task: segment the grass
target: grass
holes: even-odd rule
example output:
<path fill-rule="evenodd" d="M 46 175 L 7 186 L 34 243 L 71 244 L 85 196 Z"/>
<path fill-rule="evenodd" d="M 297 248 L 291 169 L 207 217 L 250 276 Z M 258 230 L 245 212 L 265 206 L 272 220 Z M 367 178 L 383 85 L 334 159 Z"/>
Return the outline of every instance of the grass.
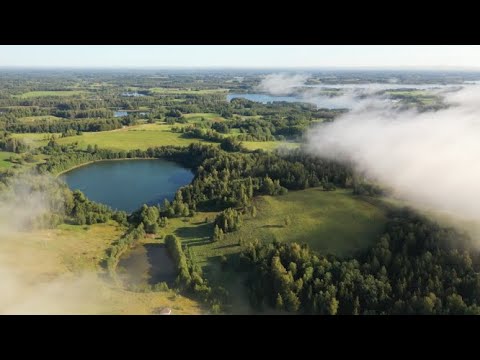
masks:
<path fill-rule="evenodd" d="M 89 145 L 97 145 L 101 148 L 105 148 L 115 150 L 129 150 L 138 149 L 145 150 L 151 147 L 168 145 L 181 146 L 188 146 L 189 144 L 199 142 L 209 144 L 214 144 L 214 143 L 199 139 L 182 138 L 180 133 L 175 133 L 171 131 L 171 126 L 164 123 L 156 123 L 154 124 L 143 124 L 110 131 L 98 132 L 84 132 L 82 135 L 63 138 L 58 138 L 58 143 L 63 145 L 78 142 L 79 148 L 85 148 Z M 252 150 L 262 149 L 266 151 L 271 151 L 279 147 L 295 148 L 300 145 L 297 143 L 274 141 L 259 142 L 255 141 L 246 141 L 242 143 L 247 149 Z M 52 134 L 42 133 L 25 133 L 23 134 L 13 134 L 14 137 L 24 139 L 27 143 L 33 147 L 46 146 Z M 183 115 L 191 123 L 200 122 L 202 118 L 212 121 L 225 121 L 225 119 L 217 114 L 213 113 L 192 113 Z M 33 121 L 41 118 L 45 119 L 56 120 L 56 117 L 29 117 L 23 118 L 23 121 Z M 231 135 L 238 135 L 239 131 L 235 128 Z M 175 126 L 186 126 L 183 124 L 176 124 Z M 57 137 L 61 134 L 55 134 Z"/>
<path fill-rule="evenodd" d="M 261 115 L 243 115 L 233 114 L 233 119 L 249 119 L 258 120 L 263 118 L 263 116 Z"/>
<path fill-rule="evenodd" d="M 221 271 L 220 260 L 222 256 L 236 256 L 243 250 L 240 241 L 248 242 L 257 239 L 262 242 L 283 241 L 305 243 L 311 248 L 324 254 L 334 254 L 340 256 L 347 256 L 374 243 L 383 232 L 386 221 L 386 210 L 382 201 L 374 201 L 352 195 L 350 190 L 337 190 L 329 193 L 316 188 L 300 191 L 293 191 L 284 196 L 262 196 L 255 200 L 258 212 L 255 218 L 245 215 L 242 227 L 237 232 L 226 234 L 225 238 L 218 242 L 212 242 L 213 223 L 216 213 L 199 212 L 187 221 L 178 218 L 169 220 L 168 226 L 160 231 L 162 235 L 174 234 L 191 249 L 195 260 L 202 268 L 205 275 L 211 283 L 223 286 L 232 294 L 231 312 L 239 314 L 254 313 L 248 304 L 248 296 L 242 284 L 242 275 L 231 271 Z M 290 224 L 285 226 L 285 216 L 290 216 Z"/>
<path fill-rule="evenodd" d="M 387 90 L 386 93 L 391 95 L 406 96 L 428 96 L 428 92 L 424 90 L 402 90 L 390 89 L 392 90 Z"/>
<path fill-rule="evenodd" d="M 374 243 L 383 231 L 386 220 L 386 216 L 382 208 L 351 194 L 351 190 L 338 190 L 331 192 L 326 192 L 318 188 L 292 192 L 284 196 L 276 197 L 264 196 L 257 202 L 258 214 L 256 218 L 246 221 L 244 226 L 233 237 L 237 239 L 248 239 L 257 238 L 262 241 L 271 241 L 275 239 L 281 241 L 293 241 L 308 244 L 312 249 L 325 253 L 332 253 L 340 256 L 347 255 Z M 287 227 L 284 222 L 287 215 L 291 222 Z"/>
<path fill-rule="evenodd" d="M 240 240 L 249 241 L 257 239 L 266 243 L 275 240 L 307 243 L 313 250 L 344 256 L 369 245 L 376 241 L 383 230 L 386 219 L 382 201 L 353 196 L 349 190 L 337 190 L 329 193 L 316 188 L 300 191 L 293 191 L 284 196 L 260 196 L 255 201 L 258 211 L 256 218 L 245 216 L 243 226 L 236 232 L 227 234 L 223 240 L 214 243 L 210 240 L 215 212 L 198 212 L 194 217 L 185 219 L 179 218 L 169 219 L 167 227 L 160 229 L 157 239 L 145 238 L 140 243 L 161 243 L 165 235 L 174 234 L 191 249 L 196 262 L 204 269 L 205 276 L 214 284 L 222 284 L 233 294 L 232 313 L 251 313 L 245 289 L 241 283 L 242 276 L 233 272 L 220 270 L 219 257 L 237 254 L 241 251 Z M 27 307 L 14 308 L 16 312 L 34 312 L 93 314 L 153 314 L 163 307 L 171 307 L 174 314 L 197 314 L 205 311 L 199 304 L 172 291 L 142 293 L 128 291 L 103 279 L 104 271 L 100 264 L 105 260 L 106 250 L 123 234 L 124 228 L 113 222 L 109 223 L 87 226 L 61 225 L 53 230 L 43 230 L 3 235 L 0 244 L 0 258 L 2 266 L 13 270 L 28 290 L 35 284 L 32 292 L 36 297 L 49 299 L 54 295 L 54 308 L 45 310 L 36 300 Z M 285 216 L 290 216 L 290 224 L 285 226 Z"/>
<path fill-rule="evenodd" d="M 262 241 L 270 242 L 274 240 L 306 243 L 314 250 L 341 256 L 348 255 L 375 242 L 383 231 L 386 222 L 385 207 L 382 202 L 369 201 L 369 198 L 364 198 L 352 195 L 350 190 L 342 189 L 330 192 L 322 191 L 319 187 L 300 191 L 292 191 L 283 196 L 263 196 L 256 198 L 255 202 L 258 212 L 256 217 L 245 216 L 243 226 L 236 232 L 227 234 L 223 241 L 212 243 L 210 238 L 216 213 L 210 213 L 200 212 L 186 222 L 181 219 L 171 219 L 167 227 L 161 230 L 162 235 L 172 233 L 181 239 L 183 243 L 191 247 L 199 263 L 207 268 L 221 256 L 240 252 L 241 248 L 238 244 L 239 240 L 251 241 L 255 239 Z M 291 223 L 286 227 L 284 222 L 286 216 L 290 216 Z M 206 217 L 210 220 L 208 224 L 204 221 Z"/>
<path fill-rule="evenodd" d="M 85 91 L 79 90 L 67 90 L 63 91 L 32 91 L 24 93 L 20 95 L 15 95 L 14 97 L 25 99 L 31 98 L 42 97 L 65 97 L 81 95 L 86 93 Z"/>
<path fill-rule="evenodd" d="M 13 312 L 42 313 L 109 314 L 149 314 L 156 313 L 160 307 L 171 307 L 174 314 L 197 314 L 203 311 L 196 302 L 170 291 L 138 293 L 125 290 L 103 279 L 103 270 L 100 265 L 106 250 L 122 234 L 124 229 L 113 223 L 85 226 L 60 225 L 57 229 L 17 233 L 3 236 L 0 242 L 0 251 L 2 259 L 2 269 L 8 268 L 16 277 L 16 292 L 8 294 L 12 300 Z M 19 299 L 15 299 L 15 294 L 20 294 Z M 0 311 L 5 311 L 2 305 Z"/>
<path fill-rule="evenodd" d="M 424 105 L 432 105 L 439 101 L 439 97 L 429 91 L 423 90 L 389 90 L 385 92 L 390 95 L 397 96 L 403 98 L 407 98 L 414 97 L 416 100 Z"/>
<path fill-rule="evenodd" d="M 62 120 L 61 118 L 54 116 L 49 115 L 45 116 L 31 116 L 19 118 L 18 120 L 23 123 L 30 123 L 40 121 L 46 121 L 44 122 L 51 121 L 55 121 Z"/>
<path fill-rule="evenodd" d="M 0 169 L 4 169 L 9 168 L 13 166 L 13 165 L 14 164 L 7 160 L 12 156 L 14 156 L 17 154 L 10 152 L 8 152 L 0 151 Z"/>
<path fill-rule="evenodd" d="M 56 135 L 58 136 L 61 134 L 57 133 L 13 133 L 12 137 L 24 140 L 27 144 L 33 147 L 37 147 L 44 146 L 48 144 L 48 138 L 52 136 L 52 135 Z"/>
<path fill-rule="evenodd" d="M 257 141 L 244 141 L 242 142 L 244 146 L 245 147 L 250 150 L 254 150 L 261 149 L 267 151 L 271 151 L 277 148 L 281 147 L 285 147 L 290 149 L 295 148 L 296 148 L 301 144 L 297 143 L 288 142 L 274 141 L 267 141 L 263 142 Z"/>
<path fill-rule="evenodd" d="M 206 120 L 214 121 L 215 122 L 225 121 L 225 119 L 217 114 L 213 113 L 192 113 L 188 114 L 185 114 L 182 116 L 188 120 L 188 121 L 192 123 L 196 123 L 201 122 L 203 117 Z"/>
<path fill-rule="evenodd" d="M 79 148 L 85 148 L 89 145 L 93 145 L 97 144 L 100 148 L 106 148 L 114 150 L 127 150 L 140 149 L 145 150 L 151 147 L 167 145 L 184 146 L 188 146 L 189 144 L 199 142 L 207 144 L 216 144 L 200 139 L 196 139 L 182 138 L 180 133 L 174 133 L 170 131 L 171 126 L 166 124 L 144 124 L 116 130 L 101 132 L 86 132 L 79 136 L 74 136 L 58 139 L 58 144 L 70 144 L 78 141 Z M 243 143 L 246 148 L 250 150 L 262 149 L 268 151 L 281 147 L 294 148 L 299 147 L 298 143 L 271 141 L 263 142 L 247 141 Z M 28 133 L 26 134 L 13 134 L 14 137 L 23 139 L 29 144 L 34 147 L 38 147 L 47 145 L 48 139 L 52 134 L 40 133 Z M 196 119 L 192 115 L 191 119 Z M 178 124 L 175 126 L 183 126 Z"/>
<path fill-rule="evenodd" d="M 14 167 L 17 169 L 21 169 L 26 170 L 35 166 L 39 164 L 39 163 L 43 163 L 48 156 L 43 154 L 33 155 L 34 162 L 27 162 L 25 161 L 21 164 L 17 161 L 22 158 L 24 154 L 17 154 L 12 152 L 8 152 L 0 151 L 0 170 L 9 168 Z M 11 156 L 13 161 L 10 161 Z"/>
<path fill-rule="evenodd" d="M 105 148 L 115 150 L 129 150 L 138 149 L 145 150 L 152 147 L 168 145 L 183 146 L 187 146 L 192 143 L 199 142 L 210 144 L 212 143 L 199 139 L 192 139 L 182 138 L 181 134 L 170 132 L 171 126 L 164 124 L 143 124 L 126 128 L 111 131 L 99 132 L 89 132 L 79 136 L 74 136 L 58 139 L 58 144 L 68 144 L 78 142 L 79 147 L 85 148 L 89 145 L 97 145 L 101 148 Z M 13 136 L 24 139 L 34 147 L 45 146 L 48 142 L 47 138 L 48 134 L 16 134 Z"/>
<path fill-rule="evenodd" d="M 219 93 L 225 93 L 228 91 L 225 89 L 202 89 L 198 90 L 194 89 L 183 89 L 163 88 L 152 88 L 148 89 L 153 93 L 155 94 L 170 95 L 191 95 L 196 94 L 201 95 Z"/>

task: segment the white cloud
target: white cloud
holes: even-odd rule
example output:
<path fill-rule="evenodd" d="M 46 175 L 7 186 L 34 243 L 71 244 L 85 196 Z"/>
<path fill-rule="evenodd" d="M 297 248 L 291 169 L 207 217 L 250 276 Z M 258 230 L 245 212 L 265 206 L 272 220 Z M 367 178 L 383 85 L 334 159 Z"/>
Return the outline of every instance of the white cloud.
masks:
<path fill-rule="evenodd" d="M 326 157 L 353 161 L 357 169 L 394 190 L 395 194 L 421 208 L 431 208 L 451 214 L 463 219 L 480 220 L 480 169 L 477 162 L 480 157 L 480 87 L 473 86 L 456 92 L 444 93 L 445 101 L 451 104 L 450 108 L 434 112 L 398 111 L 385 102 L 370 100 L 369 106 L 359 106 L 352 111 L 336 119 L 333 123 L 323 124 L 312 130 L 308 135 L 308 146 L 311 151 Z"/>
<path fill-rule="evenodd" d="M 266 76 L 259 85 L 258 88 L 261 91 L 267 92 L 273 95 L 288 95 L 296 87 L 303 86 L 308 79 L 308 76 L 303 74 L 295 74 L 295 75 L 284 73 L 277 73 L 275 74 L 271 74 Z"/>

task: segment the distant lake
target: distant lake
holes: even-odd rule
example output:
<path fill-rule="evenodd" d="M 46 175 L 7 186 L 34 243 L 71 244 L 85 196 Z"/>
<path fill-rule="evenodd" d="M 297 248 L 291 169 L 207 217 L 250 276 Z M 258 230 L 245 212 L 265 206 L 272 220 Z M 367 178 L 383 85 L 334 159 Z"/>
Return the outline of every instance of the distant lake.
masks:
<path fill-rule="evenodd" d="M 139 208 L 144 204 L 155 205 L 162 202 L 166 198 L 172 200 L 179 187 L 189 184 L 194 175 L 191 171 L 173 162 L 159 159 L 151 160 L 136 160 L 101 161 L 74 169 L 61 176 L 72 190 L 80 190 L 91 200 L 108 205 L 114 209 L 123 210 L 129 213 Z"/>
<path fill-rule="evenodd" d="M 146 96 L 146 95 L 136 92 L 124 92 L 126 93 L 122 93 L 121 96 L 126 97 L 142 97 Z"/>
<path fill-rule="evenodd" d="M 128 115 L 128 112 L 126 111 L 115 111 L 114 113 L 114 117 L 124 117 Z"/>
<path fill-rule="evenodd" d="M 149 114 L 149 112 L 143 112 L 127 111 L 119 110 L 114 112 L 114 117 L 124 117 L 130 114 L 130 113 L 135 114 L 139 114 L 141 116 L 145 116 Z"/>
<path fill-rule="evenodd" d="M 336 96 L 331 97 L 327 96 L 322 96 L 318 95 L 314 97 L 308 98 L 303 98 L 299 96 L 275 96 L 266 94 L 254 93 L 249 93 L 245 94 L 227 94 L 227 101 L 230 101 L 235 98 L 241 98 L 265 104 L 275 102 L 293 102 L 308 103 L 316 105 L 319 108 L 338 109 L 347 108 L 351 107 L 353 100 L 352 98 L 347 98 Z"/>
<path fill-rule="evenodd" d="M 336 109 L 349 109 L 356 105 L 362 95 L 372 95 L 376 92 L 388 90 L 430 90 L 451 88 L 449 89 L 461 88 L 462 84 L 409 84 L 387 83 L 372 83 L 368 84 L 327 84 L 305 85 L 291 88 L 291 95 L 283 96 L 279 96 L 263 93 L 248 93 L 244 94 L 238 93 L 227 94 L 227 102 L 235 98 L 241 98 L 265 104 L 276 102 L 296 102 L 314 104 L 317 108 Z M 333 97 L 321 92 L 326 91 L 333 92 L 336 88 L 339 92 Z M 474 84 L 473 81 L 468 84 Z"/>

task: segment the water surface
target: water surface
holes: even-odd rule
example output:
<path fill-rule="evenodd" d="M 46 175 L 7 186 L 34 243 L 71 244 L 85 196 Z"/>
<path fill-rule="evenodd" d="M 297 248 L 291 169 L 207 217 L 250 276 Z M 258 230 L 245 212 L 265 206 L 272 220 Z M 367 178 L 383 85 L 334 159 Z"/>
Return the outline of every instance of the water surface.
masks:
<path fill-rule="evenodd" d="M 136 160 L 101 161 L 74 169 L 61 176 L 72 190 L 80 190 L 91 200 L 108 205 L 115 209 L 131 212 L 137 209 L 145 203 L 151 205 L 161 203 L 165 198 L 172 199 L 179 187 L 189 184 L 194 176 L 192 172 L 176 163 L 160 159 L 150 160 Z"/>
<path fill-rule="evenodd" d="M 175 266 L 164 244 L 146 244 L 144 245 L 139 245 L 120 260 L 118 267 L 119 272 L 124 283 L 130 285 L 140 285 L 145 284 L 154 285 L 160 282 L 165 282 L 169 285 L 172 285 L 176 276 Z"/>
<path fill-rule="evenodd" d="M 295 95 L 281 96 L 270 95 L 261 93 L 255 93 L 237 94 L 233 93 L 227 95 L 227 101 L 230 101 L 235 98 L 241 98 L 256 102 L 262 103 L 264 104 L 276 102 L 293 102 L 314 104 L 319 108 L 338 109 L 342 109 L 351 107 L 354 99 L 350 97 L 347 98 L 342 96 L 329 96 L 321 95 L 299 96 Z"/>
<path fill-rule="evenodd" d="M 114 117 L 124 117 L 128 115 L 128 112 L 126 111 L 115 111 L 114 113 Z"/>

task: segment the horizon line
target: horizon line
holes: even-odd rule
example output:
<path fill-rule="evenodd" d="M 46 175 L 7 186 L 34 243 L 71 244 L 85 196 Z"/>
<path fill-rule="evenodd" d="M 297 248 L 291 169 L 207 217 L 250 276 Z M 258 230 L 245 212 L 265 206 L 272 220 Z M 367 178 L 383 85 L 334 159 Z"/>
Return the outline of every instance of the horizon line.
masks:
<path fill-rule="evenodd" d="M 169 71 L 176 70 L 189 71 L 202 70 L 214 70 L 261 71 L 419 71 L 423 72 L 434 71 L 459 72 L 480 72 L 480 66 L 476 67 L 440 66 L 433 66 L 429 67 L 419 66 L 404 66 L 400 67 L 384 66 L 320 66 L 316 67 L 310 66 L 261 66 L 253 67 L 231 66 L 89 66 L 77 65 L 71 66 L 37 65 L 38 66 L 24 65 L 0 65 L 0 71 L 3 70 L 98 70 L 121 71 L 139 71 L 143 70 L 156 71 Z"/>

